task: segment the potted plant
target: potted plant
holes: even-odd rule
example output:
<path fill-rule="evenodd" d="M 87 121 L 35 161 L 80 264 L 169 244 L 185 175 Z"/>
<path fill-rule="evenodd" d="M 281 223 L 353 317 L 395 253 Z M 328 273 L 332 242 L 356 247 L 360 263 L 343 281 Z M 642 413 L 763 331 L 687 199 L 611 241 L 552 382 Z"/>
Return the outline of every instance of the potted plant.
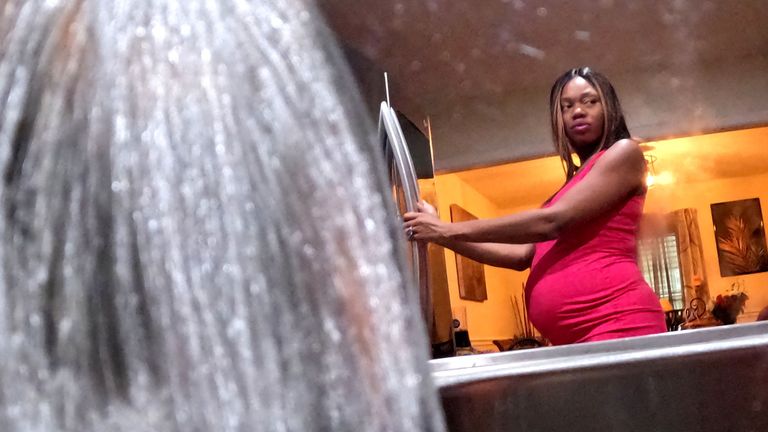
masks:
<path fill-rule="evenodd" d="M 734 324 L 739 314 L 744 312 L 745 303 L 749 298 L 745 292 L 741 291 L 723 295 L 718 295 L 715 301 L 711 312 L 714 317 L 723 324 Z"/>

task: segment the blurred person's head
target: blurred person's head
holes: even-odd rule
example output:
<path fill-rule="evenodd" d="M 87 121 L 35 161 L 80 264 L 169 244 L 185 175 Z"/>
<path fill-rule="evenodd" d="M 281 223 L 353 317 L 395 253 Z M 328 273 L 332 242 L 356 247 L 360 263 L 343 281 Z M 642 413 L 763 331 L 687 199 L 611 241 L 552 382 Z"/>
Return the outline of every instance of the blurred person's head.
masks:
<path fill-rule="evenodd" d="M 0 167 L 2 171 L 0 232 L 0 423 L 4 431 L 53 430 L 207 431 L 266 430 L 295 431 L 440 430 L 443 423 L 427 371 L 427 339 L 401 261 L 398 224 L 388 199 L 379 156 L 347 73 L 314 8 L 300 0 L 135 2 L 8 0 L 0 12 Z"/>

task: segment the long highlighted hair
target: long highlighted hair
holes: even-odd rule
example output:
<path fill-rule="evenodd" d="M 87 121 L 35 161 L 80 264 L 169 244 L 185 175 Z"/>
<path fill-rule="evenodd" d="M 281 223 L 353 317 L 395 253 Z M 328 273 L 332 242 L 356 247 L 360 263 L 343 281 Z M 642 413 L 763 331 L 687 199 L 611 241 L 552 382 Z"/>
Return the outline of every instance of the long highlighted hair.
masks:
<path fill-rule="evenodd" d="M 566 175 L 566 181 L 570 180 L 575 174 L 579 167 L 574 161 L 573 156 L 574 149 L 565 131 L 561 102 L 562 91 L 568 82 L 577 77 L 583 78 L 594 87 L 598 94 L 602 105 L 604 114 L 603 129 L 597 151 L 608 149 L 614 143 L 622 139 L 631 138 L 620 103 L 614 87 L 606 77 L 588 67 L 573 68 L 561 75 L 552 86 L 550 94 L 550 106 L 551 122 L 554 144 L 563 164 Z"/>

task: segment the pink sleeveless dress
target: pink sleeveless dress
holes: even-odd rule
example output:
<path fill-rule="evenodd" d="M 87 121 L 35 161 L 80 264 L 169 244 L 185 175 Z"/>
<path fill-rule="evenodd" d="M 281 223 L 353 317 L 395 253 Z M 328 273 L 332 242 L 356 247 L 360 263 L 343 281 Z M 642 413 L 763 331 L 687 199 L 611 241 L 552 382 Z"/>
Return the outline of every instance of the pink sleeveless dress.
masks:
<path fill-rule="evenodd" d="M 557 239 L 536 244 L 529 278 L 526 287 L 526 297 L 530 320 L 543 335 L 556 345 L 596 341 L 666 332 L 665 319 L 658 299 L 643 277 L 637 263 L 636 236 L 645 198 L 644 194 L 630 197 L 607 214 L 569 232 L 564 233 Z M 587 175 L 603 152 L 599 152 L 544 207 L 552 205 Z"/>

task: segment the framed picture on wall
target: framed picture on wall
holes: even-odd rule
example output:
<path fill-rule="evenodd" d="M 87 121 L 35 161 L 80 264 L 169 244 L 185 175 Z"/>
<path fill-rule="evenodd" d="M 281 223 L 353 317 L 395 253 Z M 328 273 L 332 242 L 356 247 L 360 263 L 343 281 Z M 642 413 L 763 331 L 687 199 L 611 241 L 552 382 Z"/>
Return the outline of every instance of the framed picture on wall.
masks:
<path fill-rule="evenodd" d="M 461 299 L 476 301 L 483 301 L 488 300 L 484 273 L 484 266 L 480 263 L 455 253 L 457 269 L 459 292 Z M 452 204 L 450 207 L 451 218 L 452 222 L 460 222 L 478 219 L 475 216 L 456 204 Z"/>
<path fill-rule="evenodd" d="M 734 276 L 768 271 L 768 253 L 766 249 L 766 237 L 759 198 L 741 200 L 711 204 L 711 206 L 717 251 L 721 276 Z"/>

